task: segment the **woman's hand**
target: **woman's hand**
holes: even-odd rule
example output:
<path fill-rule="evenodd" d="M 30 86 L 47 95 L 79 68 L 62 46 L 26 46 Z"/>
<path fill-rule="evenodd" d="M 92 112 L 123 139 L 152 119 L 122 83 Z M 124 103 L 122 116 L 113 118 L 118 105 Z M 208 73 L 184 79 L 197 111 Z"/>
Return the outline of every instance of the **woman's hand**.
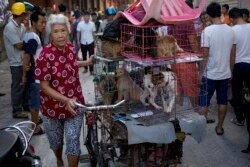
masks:
<path fill-rule="evenodd" d="M 69 99 L 66 104 L 66 109 L 70 112 L 72 116 L 76 116 L 77 114 L 77 112 L 73 109 L 76 107 L 75 102 L 76 102 L 75 99 Z"/>
<path fill-rule="evenodd" d="M 95 55 L 91 55 L 89 58 L 89 62 L 91 65 L 96 63 L 96 60 Z"/>

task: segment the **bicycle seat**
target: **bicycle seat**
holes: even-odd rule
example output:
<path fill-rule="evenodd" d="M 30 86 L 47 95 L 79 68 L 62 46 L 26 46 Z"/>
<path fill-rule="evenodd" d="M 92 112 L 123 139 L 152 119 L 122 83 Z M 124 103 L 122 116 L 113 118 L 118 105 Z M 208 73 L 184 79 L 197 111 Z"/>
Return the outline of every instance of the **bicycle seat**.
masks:
<path fill-rule="evenodd" d="M 21 143 L 19 143 L 20 141 L 17 134 L 15 133 L 2 130 L 1 129 L 0 134 L 0 166 L 4 166 L 5 163 L 9 163 L 7 162 L 10 161 L 15 157 L 15 153 L 19 151 L 20 150 L 21 152 L 21 145 L 18 145 Z"/>

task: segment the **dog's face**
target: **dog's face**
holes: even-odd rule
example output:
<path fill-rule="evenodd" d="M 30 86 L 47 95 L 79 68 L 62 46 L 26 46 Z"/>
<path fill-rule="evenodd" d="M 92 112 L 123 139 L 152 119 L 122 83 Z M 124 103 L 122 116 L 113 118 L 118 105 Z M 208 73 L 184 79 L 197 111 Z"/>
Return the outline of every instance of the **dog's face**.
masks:
<path fill-rule="evenodd" d="M 157 40 L 158 56 L 173 56 L 176 54 L 174 53 L 183 52 L 183 51 L 178 45 L 176 39 L 171 35 L 167 35 L 169 36 L 159 37 Z"/>
<path fill-rule="evenodd" d="M 125 73 L 124 69 L 122 68 L 118 68 L 116 71 L 116 77 L 120 77 L 124 75 Z"/>
<path fill-rule="evenodd" d="M 164 82 L 164 75 L 161 73 L 160 73 L 156 75 L 152 75 L 152 82 L 154 85 L 158 85 Z"/>

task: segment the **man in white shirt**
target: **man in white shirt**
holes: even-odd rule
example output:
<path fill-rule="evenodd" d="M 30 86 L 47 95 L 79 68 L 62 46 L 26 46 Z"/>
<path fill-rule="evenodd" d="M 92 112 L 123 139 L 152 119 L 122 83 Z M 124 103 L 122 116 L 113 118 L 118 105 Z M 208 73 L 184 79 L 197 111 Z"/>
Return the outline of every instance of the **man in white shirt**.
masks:
<path fill-rule="evenodd" d="M 77 41 L 78 45 L 81 49 L 83 60 L 87 60 L 87 52 L 89 55 L 90 56 L 94 54 L 95 41 L 94 37 L 94 33 L 96 30 L 95 25 L 94 23 L 90 21 L 90 13 L 87 11 L 84 12 L 83 20 L 82 22 L 81 20 L 77 26 Z M 93 65 L 90 65 L 90 73 L 93 74 Z M 85 67 L 84 73 L 88 72 L 87 71 L 87 67 Z"/>
<path fill-rule="evenodd" d="M 199 102 L 203 113 L 206 116 L 208 112 L 208 108 L 210 104 L 210 101 L 215 91 L 217 95 L 218 112 L 218 121 L 217 125 L 215 129 L 217 135 L 223 135 L 224 132 L 223 125 L 227 110 L 227 96 L 228 84 L 231 77 L 231 65 L 234 59 L 232 52 L 234 49 L 233 45 L 234 41 L 234 33 L 232 29 L 227 25 L 221 22 L 220 15 L 221 17 L 221 6 L 217 3 L 213 2 L 208 6 L 206 11 L 210 18 L 213 24 L 205 28 L 202 33 L 201 40 L 201 46 L 204 52 L 204 56 L 208 59 L 203 76 L 201 86 L 201 90 L 205 90 L 207 92 L 206 96 L 201 94 Z"/>
<path fill-rule="evenodd" d="M 4 42 L 7 55 L 10 67 L 12 80 L 11 87 L 11 102 L 13 111 L 13 118 L 28 118 L 28 117 L 27 113 L 23 112 L 23 110 L 28 111 L 29 109 L 28 99 L 28 95 L 26 87 L 22 82 L 23 66 L 22 56 L 23 44 L 23 37 L 25 32 L 25 28 L 22 23 L 23 23 L 27 16 L 26 9 L 25 5 L 21 2 L 17 2 L 12 5 L 11 10 L 13 16 L 5 27 L 4 30 Z"/>
<path fill-rule="evenodd" d="M 250 135 L 250 119 L 249 108 L 249 107 L 248 103 L 246 99 L 244 99 L 244 88 L 247 94 L 248 92 L 249 94 L 250 86 L 250 49 L 249 45 L 250 41 L 250 24 L 246 22 L 243 18 L 242 10 L 238 8 L 234 8 L 230 10 L 229 15 L 230 19 L 234 21 L 233 22 L 234 26 L 232 28 L 235 34 L 235 39 L 234 43 L 236 46 L 235 65 L 234 63 L 232 82 L 233 105 L 236 117 L 237 118 L 231 119 L 232 123 L 233 123 L 239 126 L 243 126 L 244 124 L 245 118 L 247 122 L 247 128 Z M 249 137 L 249 143 L 247 149 L 243 150 L 241 151 L 245 153 L 246 153 L 250 152 L 250 136 Z"/>

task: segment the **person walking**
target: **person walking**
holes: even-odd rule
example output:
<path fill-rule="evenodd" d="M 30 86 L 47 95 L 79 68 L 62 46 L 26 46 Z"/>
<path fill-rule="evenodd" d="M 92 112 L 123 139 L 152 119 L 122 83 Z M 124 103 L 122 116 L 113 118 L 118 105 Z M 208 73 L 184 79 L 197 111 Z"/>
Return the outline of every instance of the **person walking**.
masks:
<path fill-rule="evenodd" d="M 23 60 L 23 83 L 28 85 L 29 89 L 29 99 L 31 116 L 31 120 L 37 125 L 34 132 L 35 135 L 42 134 L 44 133 L 40 125 L 38 125 L 39 121 L 40 98 L 40 84 L 37 82 L 35 82 L 34 69 L 36 60 L 39 56 L 40 53 L 42 49 L 41 37 L 39 35 L 45 30 L 46 18 L 45 19 L 46 14 L 39 11 L 34 11 L 30 16 L 31 27 L 29 31 L 25 33 L 24 38 L 23 47 L 24 51 Z"/>
<path fill-rule="evenodd" d="M 28 118 L 28 114 L 27 113 L 23 111 L 23 109 L 27 111 L 29 110 L 28 97 L 27 89 L 25 85 L 22 84 L 23 64 L 22 58 L 23 42 L 23 37 L 25 32 L 25 28 L 22 24 L 26 18 L 27 17 L 26 10 L 24 3 L 19 2 L 15 2 L 11 7 L 11 11 L 13 16 L 5 27 L 4 30 L 4 42 L 7 55 L 10 67 L 12 80 L 11 87 L 11 102 L 13 111 L 13 118 Z"/>
<path fill-rule="evenodd" d="M 88 52 L 89 56 L 94 54 L 95 42 L 94 34 L 96 30 L 95 28 L 95 24 L 91 21 L 90 20 L 90 13 L 87 11 L 85 11 L 83 16 L 83 20 L 82 22 L 81 20 L 77 26 L 77 39 L 78 45 L 81 49 L 83 60 L 87 60 L 87 54 Z M 93 65 L 89 65 L 90 69 L 89 70 L 91 75 L 94 74 L 93 67 Z M 85 67 L 84 72 L 85 73 L 89 72 L 88 71 L 87 67 Z"/>
<path fill-rule="evenodd" d="M 79 10 L 75 10 L 77 11 L 74 11 L 74 15 L 75 19 L 73 22 L 72 27 L 72 37 L 71 41 L 73 44 L 75 48 L 76 53 L 78 56 L 79 49 L 80 49 L 77 43 L 77 28 L 78 24 L 81 20 L 82 17 L 80 16 L 82 16 L 80 11 Z"/>
<path fill-rule="evenodd" d="M 245 99 L 245 93 L 249 94 L 250 86 L 250 50 L 249 46 L 250 40 L 250 24 L 248 23 L 244 20 L 242 10 L 238 8 L 234 8 L 229 11 L 229 16 L 234 26 L 232 28 L 235 34 L 235 41 L 236 49 L 235 62 L 233 70 L 232 84 L 233 104 L 234 109 L 236 117 L 232 119 L 231 118 L 231 122 L 239 126 L 243 126 L 246 119 L 247 123 L 247 127 L 249 134 L 249 143 L 247 149 L 241 151 L 246 152 L 250 152 L 250 124 L 249 103 L 250 102 Z"/>
<path fill-rule="evenodd" d="M 241 8 L 241 11 L 243 15 L 243 20 L 248 23 L 250 23 L 249 16 L 249 10 L 247 8 L 243 8 L 242 10 Z"/>
<path fill-rule="evenodd" d="M 222 14 L 221 17 L 221 21 L 225 24 L 229 25 L 229 27 L 232 23 L 230 19 L 228 14 L 229 10 L 229 5 L 227 4 L 223 4 L 222 7 L 222 12 L 221 10 Z"/>
<path fill-rule="evenodd" d="M 52 15 L 46 26 L 46 31 L 50 36 L 52 42 L 45 47 L 36 61 L 35 72 L 35 79 L 40 81 L 40 88 L 41 86 L 40 97 L 41 111 L 43 115 L 43 124 L 50 146 L 56 157 L 57 167 L 61 167 L 64 166 L 62 155 L 63 151 L 64 136 L 65 136 L 66 152 L 69 167 L 78 167 L 79 157 L 81 152 L 80 147 L 80 137 L 83 118 L 83 112 L 81 112 L 79 108 L 76 108 L 75 101 L 84 104 L 84 99 L 79 77 L 79 67 L 86 66 L 92 64 L 92 57 L 86 61 L 76 61 L 76 56 L 73 45 L 68 41 L 69 29 L 68 30 L 69 20 L 63 15 L 59 14 L 57 15 Z"/>
<path fill-rule="evenodd" d="M 233 51 L 235 51 L 235 47 L 233 44 L 235 39 L 233 30 L 226 24 L 222 23 L 221 18 L 221 8 L 220 4 L 214 2 L 209 4 L 206 11 L 209 16 L 211 20 L 212 24 L 204 29 L 201 36 L 201 46 L 203 50 L 204 56 L 207 60 L 207 64 L 203 66 L 205 66 L 205 71 L 203 74 L 201 85 L 201 90 L 205 90 L 207 92 L 206 96 L 202 96 L 202 92 L 200 92 L 200 97 L 199 104 L 201 107 L 201 111 L 206 117 L 208 113 L 208 108 L 210 104 L 210 101 L 215 91 L 217 95 L 218 113 L 218 121 L 215 130 L 217 135 L 223 135 L 224 132 L 223 125 L 227 110 L 227 93 L 229 81 L 231 77 L 231 69 L 234 63 L 234 56 Z"/>

